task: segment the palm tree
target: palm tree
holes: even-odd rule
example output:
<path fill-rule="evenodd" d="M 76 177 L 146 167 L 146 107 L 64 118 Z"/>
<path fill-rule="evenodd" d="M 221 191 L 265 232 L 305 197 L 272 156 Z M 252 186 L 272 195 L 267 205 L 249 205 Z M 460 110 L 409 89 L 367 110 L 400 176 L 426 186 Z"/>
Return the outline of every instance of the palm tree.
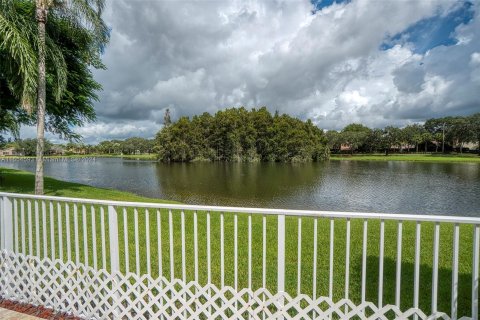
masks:
<path fill-rule="evenodd" d="M 43 170 L 44 139 L 45 125 L 46 87 L 46 29 L 48 14 L 54 14 L 65 20 L 65 23 L 70 24 L 75 27 L 82 26 L 90 31 L 93 38 L 100 49 L 104 46 L 108 40 L 108 30 L 101 17 L 104 6 L 104 0 L 67 0 L 63 1 L 59 0 L 36 0 L 36 19 L 38 27 L 38 76 L 37 99 L 37 141 L 35 187 L 35 194 L 43 194 L 44 187 L 43 183 L 44 179 Z"/>
<path fill-rule="evenodd" d="M 78 125 L 95 117 L 90 100 L 97 100 L 94 91 L 102 87 L 92 79 L 88 67 L 103 68 L 100 58 L 100 54 L 108 40 L 108 30 L 100 16 L 105 0 L 65 0 L 69 2 L 54 0 L 0 0 L 0 94 L 3 100 L 0 106 L 1 130 L 16 131 L 20 123 L 31 123 L 35 118 L 32 113 L 34 105 L 37 101 L 37 164 L 35 190 L 37 194 L 43 194 L 43 159 L 46 104 L 51 104 L 53 114 L 49 113 L 50 129 L 65 136 L 76 136 L 68 127 L 69 123 Z M 63 100 L 62 95 L 66 90 L 70 95 L 77 91 L 85 99 L 78 101 L 74 98 L 79 110 L 73 110 L 72 99 Z M 68 72 L 72 67 L 81 80 L 73 77 L 67 86 L 67 63 L 68 58 Z M 27 113 L 21 117 L 17 117 L 17 105 L 21 105 Z M 48 74 L 48 87 L 46 81 L 46 74 Z M 50 23 L 47 25 L 47 12 Z"/>
<path fill-rule="evenodd" d="M 15 0 L 0 0 L 0 95 L 8 100 L 0 106 L 2 110 L 2 120 L 9 120 L 7 129 L 14 134 L 18 134 L 19 124 L 29 122 L 34 103 L 37 97 L 38 63 L 37 51 L 38 43 L 36 36 L 36 27 L 33 21 L 34 8 L 32 2 Z M 54 71 L 52 75 L 56 84 L 54 90 L 57 103 L 66 85 L 66 65 L 59 47 L 47 37 L 47 43 L 45 56 L 51 61 L 51 67 Z M 19 105 L 28 113 L 18 118 L 19 109 L 15 108 Z"/>

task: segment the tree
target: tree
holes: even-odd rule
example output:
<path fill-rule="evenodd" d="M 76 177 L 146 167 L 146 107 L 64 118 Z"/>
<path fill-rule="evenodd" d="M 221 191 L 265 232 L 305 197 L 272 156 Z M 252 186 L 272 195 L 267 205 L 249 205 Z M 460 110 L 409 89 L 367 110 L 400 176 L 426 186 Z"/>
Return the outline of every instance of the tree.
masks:
<path fill-rule="evenodd" d="M 37 0 L 33 3 L 29 1 L 13 0 L 0 0 L 0 54 L 2 58 L 0 64 L 0 85 L 9 89 L 9 95 L 19 101 L 20 105 L 27 111 L 27 117 L 16 117 L 17 105 L 9 103 L 8 108 L 13 111 L 0 113 L 13 119 L 12 124 L 37 122 L 37 162 L 35 188 L 37 194 L 43 193 L 43 163 L 44 133 L 45 129 L 73 135 L 70 124 L 80 124 L 86 119 L 94 119 L 93 107 L 91 110 L 74 111 L 77 102 L 90 107 L 90 101 L 94 96 L 91 92 L 92 87 L 100 87 L 90 76 L 89 66 L 99 66 L 101 51 L 108 40 L 108 30 L 100 16 L 104 4 L 103 0 L 90 1 L 82 0 L 63 2 L 52 0 Z M 45 119 L 47 106 L 54 99 L 49 124 Z M 81 91 L 86 87 L 87 94 L 68 95 L 68 85 L 71 93 Z M 36 99 L 36 120 L 31 111 Z M 65 101 L 70 101 L 69 107 L 65 108 Z M 15 129 L 15 126 L 9 125 L 7 129 Z M 68 68 L 73 66 L 77 66 L 74 70 Z M 86 73 L 87 79 L 82 78 Z M 66 60 L 70 59 L 70 65 Z"/>
<path fill-rule="evenodd" d="M 21 152 L 22 153 L 26 156 L 35 156 L 36 152 L 36 147 L 37 143 L 36 139 L 25 139 L 23 140 L 18 140 L 14 143 L 15 149 L 17 152 Z M 47 140 L 45 138 L 45 153 L 49 153 L 53 145 Z"/>
<path fill-rule="evenodd" d="M 170 111 L 168 107 L 165 111 L 164 120 L 164 124 L 165 126 L 169 126 L 171 123 Z"/>
<path fill-rule="evenodd" d="M 81 26 L 91 32 L 93 42 L 97 45 L 95 50 L 100 51 L 104 45 L 108 40 L 108 31 L 106 26 L 100 16 L 104 6 L 104 0 L 97 0 L 93 2 L 95 7 L 92 6 L 92 2 L 88 0 L 82 0 L 62 2 L 57 2 L 53 0 L 36 0 L 36 19 L 38 27 L 38 65 L 37 108 L 37 153 L 35 183 L 35 194 L 43 194 L 43 163 L 44 143 L 45 121 L 46 93 L 46 34 L 47 14 L 52 14 L 57 16 L 67 24 L 77 27 Z"/>
<path fill-rule="evenodd" d="M 348 145 L 352 154 L 356 150 L 363 146 L 366 143 L 367 139 L 371 132 L 371 129 L 363 125 L 354 123 L 348 125 L 342 130 L 341 135 L 343 143 Z"/>
<path fill-rule="evenodd" d="M 367 150 L 371 153 L 375 150 L 376 151 L 385 149 L 384 148 L 383 143 L 383 139 L 384 133 L 382 129 L 375 128 L 369 133 L 365 142 L 365 146 Z"/>
<path fill-rule="evenodd" d="M 433 140 L 432 134 L 426 131 L 424 131 L 421 135 L 420 139 L 420 143 L 424 143 L 425 145 L 425 150 L 424 148 L 425 154 L 428 150 L 428 143 Z"/>
<path fill-rule="evenodd" d="M 69 140 L 79 140 L 79 135 L 74 132 L 73 128 L 95 119 L 95 115 L 93 103 L 97 98 L 96 91 L 101 89 L 100 84 L 93 80 L 92 68 L 104 68 L 96 52 L 92 50 L 93 44 L 90 33 L 82 27 L 69 25 L 54 15 L 50 15 L 47 29 L 48 45 L 57 47 L 60 51 L 62 59 L 68 71 L 66 78 L 66 85 L 63 89 L 63 94 L 58 101 L 58 77 L 54 58 L 48 54 L 46 76 L 47 80 L 46 117 L 45 129 L 62 137 Z M 18 66 L 0 44 L 0 57 L 6 59 L 0 59 L 0 131 L 8 132 L 15 134 L 21 124 L 35 125 L 36 118 L 34 113 L 28 113 L 22 106 L 22 92 L 15 89 L 14 83 L 21 80 L 9 75 L 9 70 Z M 34 3 L 27 1 L 10 1 L 18 6 L 16 12 L 28 22 L 28 17 L 34 17 L 35 7 Z M 46 53 L 58 52 L 54 49 L 48 49 Z M 15 75 L 21 74 L 21 70 L 17 69 Z M 7 0 L 0 0 L 0 4 L 5 2 Z M 34 37 L 28 41 L 34 42 Z M 9 126 L 3 126 L 6 122 Z"/>
<path fill-rule="evenodd" d="M 433 134 L 429 132 L 430 135 L 432 135 L 433 139 L 435 142 L 435 152 L 439 152 L 438 151 L 439 146 L 442 141 L 443 137 L 443 134 L 440 132 L 435 133 Z"/>
<path fill-rule="evenodd" d="M 383 142 L 384 140 L 385 155 L 388 155 L 389 149 L 393 148 L 391 147 L 396 147 L 400 148 L 402 141 L 402 133 L 401 129 L 391 126 L 386 126 L 384 130 L 384 137 Z"/>
<path fill-rule="evenodd" d="M 454 147 L 458 146 L 461 154 L 463 151 L 463 144 L 466 142 L 472 141 L 474 134 L 471 126 L 471 122 L 467 118 L 463 117 L 455 117 L 452 121 L 451 137 L 453 141 L 452 143 Z"/>
<path fill-rule="evenodd" d="M 476 113 L 476 114 L 471 115 L 468 119 L 470 125 L 471 135 L 471 139 L 472 141 L 476 141 L 478 144 L 478 153 L 480 157 L 480 113 Z"/>
<path fill-rule="evenodd" d="M 337 131 L 333 130 L 330 130 L 325 133 L 325 135 L 327 140 L 328 146 L 331 150 L 338 151 L 340 150 L 342 142 L 341 138 L 341 134 Z"/>
<path fill-rule="evenodd" d="M 2 136 L 0 136 L 0 149 L 5 147 L 6 145 L 6 141 L 4 137 Z"/>
<path fill-rule="evenodd" d="M 453 130 L 455 119 L 454 117 L 444 117 L 442 118 L 428 119 L 424 125 L 425 129 L 431 133 L 432 135 L 436 136 L 436 134 L 441 134 L 442 140 L 441 138 L 442 144 L 442 153 L 445 153 L 446 150 L 445 145 L 450 143 L 450 147 L 453 148 L 455 144 L 455 139 L 453 135 Z"/>
<path fill-rule="evenodd" d="M 418 124 L 412 124 L 414 125 L 409 125 L 405 127 L 402 131 L 402 135 L 405 143 L 409 145 L 415 145 L 416 152 L 418 153 L 418 150 L 419 144 L 423 142 L 422 138 L 422 134 L 423 134 L 425 130 L 424 127 Z"/>

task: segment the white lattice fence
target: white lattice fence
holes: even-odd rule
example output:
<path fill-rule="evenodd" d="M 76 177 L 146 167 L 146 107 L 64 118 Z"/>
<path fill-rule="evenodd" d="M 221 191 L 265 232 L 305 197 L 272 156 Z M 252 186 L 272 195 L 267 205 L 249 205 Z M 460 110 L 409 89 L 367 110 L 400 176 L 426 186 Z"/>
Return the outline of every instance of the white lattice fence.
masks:
<path fill-rule="evenodd" d="M 422 311 L 412 308 L 402 313 L 396 306 L 387 305 L 379 309 L 372 303 L 368 302 L 358 305 L 347 299 L 343 299 L 335 303 L 325 297 L 320 297 L 314 300 L 306 295 L 292 297 L 286 293 L 279 293 L 272 295 L 267 289 L 260 289 L 254 292 L 248 289 L 243 289 L 237 292 L 231 287 L 218 288 L 214 285 L 202 286 L 193 281 L 188 283 L 177 280 L 172 282 L 163 277 L 155 279 L 148 275 L 138 276 L 132 273 L 125 275 L 121 273 L 110 274 L 104 270 L 95 270 L 82 264 L 67 263 L 57 260 L 44 259 L 12 253 L 5 250 L 0 254 L 0 280 L 1 292 L 5 298 L 37 305 L 42 305 L 90 319 L 273 319 L 329 319 L 333 318 L 348 319 L 403 319 L 415 317 L 419 319 L 450 319 L 446 314 L 438 313 L 427 317 Z"/>
<path fill-rule="evenodd" d="M 241 208 L 107 201 L 0 193 L 0 297 L 47 307 L 92 319 L 406 319 L 458 318 L 464 314 L 478 320 L 478 297 L 480 277 L 480 217 L 434 216 Z M 339 254 L 342 262 L 336 263 Z"/>

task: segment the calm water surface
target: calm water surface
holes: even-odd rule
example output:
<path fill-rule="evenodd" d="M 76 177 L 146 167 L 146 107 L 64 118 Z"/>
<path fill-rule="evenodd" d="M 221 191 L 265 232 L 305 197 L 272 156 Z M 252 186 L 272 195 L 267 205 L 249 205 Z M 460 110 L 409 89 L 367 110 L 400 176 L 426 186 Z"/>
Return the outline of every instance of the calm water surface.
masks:
<path fill-rule="evenodd" d="M 58 179 L 96 186 L 123 190 L 146 196 L 180 201 L 191 204 L 224 205 L 344 211 L 359 211 L 401 213 L 438 214 L 480 216 L 480 163 L 437 163 L 354 161 L 333 161 L 322 163 L 294 164 L 256 163 L 252 164 L 234 163 L 213 163 L 167 164 L 144 161 L 124 160 L 117 158 L 99 158 L 94 161 L 84 161 L 72 160 L 61 162 L 45 162 L 45 174 Z M 34 162 L 0 162 L 1 166 L 34 171 Z"/>

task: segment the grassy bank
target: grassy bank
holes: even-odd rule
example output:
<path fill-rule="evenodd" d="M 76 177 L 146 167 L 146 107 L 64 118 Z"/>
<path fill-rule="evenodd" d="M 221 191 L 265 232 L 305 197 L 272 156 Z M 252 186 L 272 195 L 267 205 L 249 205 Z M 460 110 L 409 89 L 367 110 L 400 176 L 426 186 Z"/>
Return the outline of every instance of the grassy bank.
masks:
<path fill-rule="evenodd" d="M 467 162 L 480 163 L 480 156 L 473 154 L 443 154 L 430 153 L 426 154 L 393 154 L 386 156 L 383 154 L 353 154 L 355 155 L 347 154 L 332 154 L 330 160 L 347 160 L 370 161 L 406 161 L 429 162 L 442 162 L 446 163 L 451 162 Z"/>
<path fill-rule="evenodd" d="M 44 182 L 45 184 L 45 195 L 52 196 L 73 197 L 77 198 L 98 199 L 124 201 L 147 202 L 172 203 L 175 202 L 144 197 L 130 193 L 117 190 L 102 188 L 98 188 L 81 184 L 68 182 L 46 177 Z M 0 191 L 17 193 L 34 194 L 34 175 L 30 172 L 0 167 Z"/>
<path fill-rule="evenodd" d="M 147 213 L 141 209 L 136 213 L 130 209 L 125 210 L 127 220 L 123 220 L 123 210 L 119 209 L 119 243 L 122 271 L 127 269 L 124 257 L 128 247 L 129 271 L 143 273 L 147 271 L 146 238 L 148 229 L 151 252 L 151 270 L 153 276 L 159 276 L 159 257 L 161 256 L 164 276 L 170 278 L 172 263 L 175 277 L 181 278 L 185 266 L 186 281 L 194 280 L 195 251 L 194 244 L 194 213 L 189 211 L 184 212 L 185 248 L 184 265 L 182 261 L 182 225 L 181 212 L 173 211 L 173 251 L 170 253 L 169 213 L 163 209 L 159 211 L 161 226 L 159 236 L 155 210 L 150 210 L 148 228 L 146 222 Z M 140 197 L 132 194 L 113 190 L 102 189 L 46 178 L 46 193 L 50 195 L 132 201 L 163 202 L 159 200 Z M 472 276 L 472 226 L 460 226 L 459 278 L 459 315 L 470 315 Z M 440 238 L 438 310 L 450 313 L 453 226 L 449 224 L 442 224 Z M 426 314 L 431 310 L 431 296 L 434 224 L 423 222 L 421 239 L 420 288 L 420 307 Z M 413 306 L 413 292 L 415 240 L 415 223 L 405 222 L 403 226 L 401 308 L 407 309 Z M 363 221 L 352 219 L 351 224 L 349 298 L 358 304 L 361 300 Z M 380 221 L 368 221 L 366 299 L 376 303 L 378 298 L 380 230 Z M 316 296 L 329 296 L 329 273 L 330 219 L 318 219 Z M 384 287 L 383 304 L 395 303 L 396 247 L 397 223 L 385 220 Z M 333 297 L 335 302 L 344 297 L 345 285 L 346 219 L 334 219 L 334 276 Z M 314 218 L 302 218 L 301 293 L 311 294 L 313 286 L 314 242 Z M 292 217 L 286 217 L 286 289 L 293 297 L 297 291 L 297 258 L 298 220 Z M 238 213 L 238 288 L 248 287 L 248 215 Z M 266 285 L 272 291 L 276 291 L 277 237 L 277 217 L 267 217 Z M 252 215 L 252 289 L 262 287 L 262 216 Z M 33 174 L 21 171 L 1 168 L 3 179 L 0 191 L 31 193 L 33 189 Z M 225 285 L 234 286 L 234 214 L 225 213 L 224 229 L 225 239 Z M 220 217 L 218 213 L 211 213 L 211 242 L 212 282 L 220 285 Z M 206 212 L 198 212 L 198 240 L 199 282 L 207 283 L 207 266 Z M 140 251 L 138 265 L 135 254 L 135 215 L 138 215 L 139 245 Z M 100 206 L 94 206 L 96 229 L 100 233 Z M 82 208 L 79 207 L 79 225 L 80 243 L 83 244 Z M 87 247 L 93 248 L 92 229 L 89 224 L 86 239 Z M 58 220 L 54 220 L 55 237 L 58 238 Z M 80 249 L 79 256 L 80 261 L 85 261 L 84 249 Z M 159 238 L 162 244 L 161 255 L 156 249 Z M 100 236 L 96 236 L 96 247 L 101 248 Z M 90 249 L 87 260 L 93 262 L 93 254 Z M 87 206 L 85 213 L 88 218 L 92 208 Z M 123 236 L 126 222 L 127 240 Z M 109 262 L 104 266 L 98 258 L 100 267 L 108 267 Z M 64 233 L 61 241 L 67 243 Z M 70 210 L 70 222 L 74 221 Z M 51 223 L 47 214 L 47 226 Z M 48 227 L 46 239 L 50 239 Z M 172 252 L 174 260 L 169 260 Z M 74 241 L 72 233 L 70 243 Z"/>

